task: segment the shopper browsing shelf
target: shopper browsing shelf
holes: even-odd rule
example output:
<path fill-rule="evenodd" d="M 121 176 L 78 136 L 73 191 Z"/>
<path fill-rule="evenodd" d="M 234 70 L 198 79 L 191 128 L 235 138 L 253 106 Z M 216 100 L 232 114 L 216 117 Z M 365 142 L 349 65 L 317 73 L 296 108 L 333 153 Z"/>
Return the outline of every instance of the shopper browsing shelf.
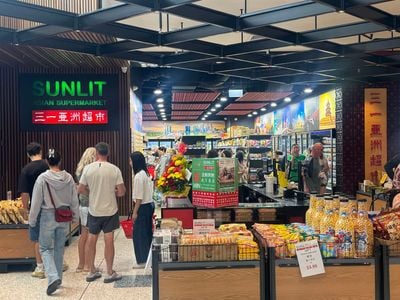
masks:
<path fill-rule="evenodd" d="M 133 209 L 132 219 L 134 222 L 133 241 L 136 260 L 138 266 L 142 265 L 146 262 L 150 249 L 153 235 L 152 230 L 153 221 L 152 217 L 154 212 L 154 204 L 152 196 L 153 192 L 153 183 L 147 169 L 144 156 L 141 152 L 133 152 L 131 155 L 131 162 L 134 176 L 133 193 L 134 211 Z"/>
<path fill-rule="evenodd" d="M 311 157 L 306 160 L 303 165 L 303 175 L 305 184 L 304 187 L 305 192 L 316 192 L 322 194 L 326 191 L 326 186 L 328 181 L 329 175 L 329 168 L 327 160 L 323 156 L 323 145 L 320 143 L 316 143 L 312 146 L 311 153 Z"/>
<path fill-rule="evenodd" d="M 94 263 L 96 251 L 96 246 L 99 233 L 104 231 L 105 253 L 105 258 L 108 276 L 104 279 L 104 283 L 110 283 L 122 279 L 122 276 L 117 273 L 113 270 L 114 254 L 115 254 L 114 243 L 114 230 L 119 229 L 119 222 L 118 207 L 116 197 L 122 197 L 125 193 L 125 188 L 120 169 L 107 161 L 109 154 L 109 145 L 101 141 L 95 146 L 96 150 L 96 161 L 86 166 L 83 171 L 80 180 L 78 188 L 78 193 L 89 195 L 89 205 L 88 224 L 89 233 L 86 250 L 86 254 L 91 269 L 86 278 L 86 282 L 91 282 L 103 276 L 100 271 L 94 268 Z"/>
<path fill-rule="evenodd" d="M 70 222 L 60 222 L 55 218 L 56 209 L 63 208 L 72 210 L 72 219 L 75 223 L 79 221 L 79 206 L 75 183 L 72 176 L 65 171 L 60 169 L 61 157 L 59 153 L 54 149 L 49 149 L 46 159 L 50 169 L 43 173 L 37 178 L 32 195 L 32 201 L 29 219 L 29 223 L 32 228 L 40 226 L 39 243 L 45 271 L 48 277 L 47 295 L 52 295 L 60 285 L 62 281 L 64 248 L 66 237 Z M 41 219 L 38 224 L 38 217 L 41 213 Z"/>
<path fill-rule="evenodd" d="M 79 194 L 79 205 L 81 229 L 78 245 L 79 262 L 76 270 L 77 273 L 82 272 L 89 272 L 89 262 L 85 254 L 85 248 L 87 244 L 88 230 L 87 224 L 88 214 L 89 199 L 88 195 L 83 194 Z M 75 174 L 78 181 L 80 180 L 84 167 L 89 164 L 96 160 L 96 149 L 93 147 L 88 147 L 84 152 L 77 166 Z"/>

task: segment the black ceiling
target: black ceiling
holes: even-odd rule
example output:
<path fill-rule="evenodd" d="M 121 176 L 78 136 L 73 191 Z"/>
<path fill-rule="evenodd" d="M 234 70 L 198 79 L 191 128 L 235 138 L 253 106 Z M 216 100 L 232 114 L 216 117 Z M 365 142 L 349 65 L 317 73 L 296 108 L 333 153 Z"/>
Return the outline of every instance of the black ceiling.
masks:
<path fill-rule="evenodd" d="M 127 0 L 118 5 L 81 15 L 13 0 L 0 0 L 0 15 L 37 22 L 44 24 L 25 30 L 0 28 L 0 43 L 45 47 L 129 60 L 156 68 L 145 72 L 141 87 L 145 102 L 152 101 L 151 90 L 155 83 L 174 86 L 195 86 L 194 91 L 213 90 L 223 93 L 232 82 L 244 84 L 248 91 L 272 91 L 291 90 L 296 94 L 308 85 L 318 89 L 327 89 L 343 82 L 372 82 L 396 79 L 400 73 L 400 36 L 400 16 L 374 6 L 395 1 L 373 0 L 307 0 L 271 8 L 266 0 L 265 9 L 235 15 L 200 5 L 202 1 L 178 0 Z M 135 25 L 128 25 L 117 22 L 134 16 L 149 15 L 153 12 L 159 12 L 202 23 L 188 28 L 156 31 Z M 201 40 L 205 38 L 233 32 L 252 34 L 253 40 L 228 45 Z M 349 15 L 358 21 L 320 28 L 317 23 L 327 15 L 335 12 Z M 311 17 L 315 18 L 315 29 L 292 31 L 276 25 L 295 20 L 304 20 Z M 98 33 L 114 38 L 114 42 L 82 40 L 73 39 L 66 33 L 72 31 Z M 347 37 L 358 37 L 355 43 L 340 43 L 332 40 Z M 281 50 L 286 46 L 307 47 L 299 51 Z M 148 51 L 144 49 L 163 45 L 167 50 Z M 187 70 L 177 76 L 176 69 Z M 378 37 L 382 32 L 386 32 L 385 38 Z M 224 1 L 224 5 L 229 6 L 229 1 Z"/>

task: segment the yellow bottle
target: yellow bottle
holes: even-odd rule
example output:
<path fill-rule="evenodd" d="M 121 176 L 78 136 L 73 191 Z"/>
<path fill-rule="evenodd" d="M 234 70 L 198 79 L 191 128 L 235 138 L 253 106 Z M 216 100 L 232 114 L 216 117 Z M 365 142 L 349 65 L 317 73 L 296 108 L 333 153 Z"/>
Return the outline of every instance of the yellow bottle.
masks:
<path fill-rule="evenodd" d="M 324 215 L 320 223 L 320 234 L 329 235 L 334 237 L 335 235 L 335 227 L 337 218 L 335 217 L 334 206 L 334 202 L 332 197 L 324 197 L 325 206 Z"/>
<path fill-rule="evenodd" d="M 311 222 L 311 226 L 314 230 L 315 233 L 318 234 L 320 233 L 320 226 L 321 220 L 324 214 L 324 196 L 322 195 L 317 195 L 316 199 L 316 210 L 312 218 Z"/>
<path fill-rule="evenodd" d="M 306 212 L 305 217 L 306 221 L 306 225 L 311 226 L 312 222 L 312 220 L 313 216 L 316 211 L 316 193 L 311 193 L 310 195 L 309 208 Z"/>
<path fill-rule="evenodd" d="M 340 199 L 340 215 L 335 227 L 335 232 L 337 239 L 337 253 L 339 258 L 353 258 L 355 253 L 355 249 L 354 240 L 355 242 L 354 233 L 354 224 L 349 214 L 349 207 L 347 199 Z"/>
<path fill-rule="evenodd" d="M 356 257 L 362 258 L 369 257 L 373 255 L 373 225 L 371 221 L 368 217 L 368 204 L 366 199 L 359 199 L 358 202 L 358 216 L 357 221 L 355 227 L 355 239 Z"/>
<path fill-rule="evenodd" d="M 353 219 L 354 223 L 355 222 L 358 216 L 358 202 L 356 198 L 354 197 L 349 197 L 350 214 Z"/>

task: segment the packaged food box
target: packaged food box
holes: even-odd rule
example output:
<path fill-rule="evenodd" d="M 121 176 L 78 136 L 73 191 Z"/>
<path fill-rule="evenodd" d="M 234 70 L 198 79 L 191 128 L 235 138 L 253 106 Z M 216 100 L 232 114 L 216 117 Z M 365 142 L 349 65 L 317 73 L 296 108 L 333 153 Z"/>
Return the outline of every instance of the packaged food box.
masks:
<path fill-rule="evenodd" d="M 237 190 L 230 192 L 217 192 L 197 191 L 193 190 L 192 195 L 192 204 L 195 206 L 215 208 L 222 207 L 233 206 L 237 206 L 239 201 L 239 196 Z"/>

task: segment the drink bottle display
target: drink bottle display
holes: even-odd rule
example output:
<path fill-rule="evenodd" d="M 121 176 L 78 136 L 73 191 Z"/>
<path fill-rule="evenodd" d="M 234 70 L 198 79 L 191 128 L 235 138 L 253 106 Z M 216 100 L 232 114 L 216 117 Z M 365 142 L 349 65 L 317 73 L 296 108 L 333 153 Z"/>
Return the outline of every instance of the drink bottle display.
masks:
<path fill-rule="evenodd" d="M 368 204 L 366 199 L 360 199 L 358 202 L 358 215 L 357 220 L 355 224 L 355 242 L 356 256 L 361 258 L 368 257 L 372 256 L 373 252 L 373 225 L 371 221 L 368 217 Z"/>
<path fill-rule="evenodd" d="M 350 218 L 348 200 L 346 199 L 340 199 L 340 211 L 339 218 L 336 224 L 335 228 L 335 232 L 337 239 L 337 253 L 339 258 L 353 258 L 355 250 L 354 239 L 354 224 L 352 219 Z"/>

